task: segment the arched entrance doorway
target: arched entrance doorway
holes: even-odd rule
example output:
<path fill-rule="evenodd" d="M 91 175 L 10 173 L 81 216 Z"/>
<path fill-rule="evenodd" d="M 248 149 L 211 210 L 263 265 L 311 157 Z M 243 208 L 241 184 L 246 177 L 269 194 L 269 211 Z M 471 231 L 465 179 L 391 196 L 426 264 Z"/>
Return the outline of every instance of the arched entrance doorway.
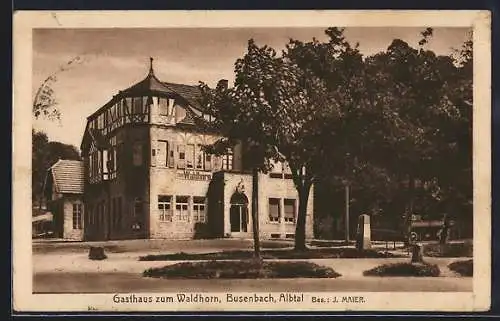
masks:
<path fill-rule="evenodd" d="M 246 233 L 248 230 L 248 199 L 244 193 L 240 192 L 235 192 L 232 196 L 230 200 L 230 221 L 231 233 Z"/>

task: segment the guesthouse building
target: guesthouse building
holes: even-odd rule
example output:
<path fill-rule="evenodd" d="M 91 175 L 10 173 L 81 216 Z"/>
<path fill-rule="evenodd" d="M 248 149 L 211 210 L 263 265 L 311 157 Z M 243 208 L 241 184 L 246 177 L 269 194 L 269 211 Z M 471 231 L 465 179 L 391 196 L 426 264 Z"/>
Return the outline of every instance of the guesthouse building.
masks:
<path fill-rule="evenodd" d="M 251 202 L 252 196 L 252 176 L 245 162 L 245 145 L 239 144 L 229 150 L 222 157 L 205 153 L 202 147 L 213 143 L 221 137 L 201 129 L 197 124 L 196 118 L 210 120 L 199 103 L 202 94 L 197 86 L 164 82 L 156 77 L 151 59 L 149 71 L 144 79 L 128 88 L 119 91 L 105 104 L 88 117 L 81 145 L 84 182 L 82 200 L 84 206 L 83 239 L 88 240 L 106 240 L 143 238 L 188 239 L 200 237 L 219 237 L 252 238 Z M 298 208 L 298 195 L 286 164 L 276 164 L 270 174 L 259 173 L 258 194 L 259 231 L 262 238 L 293 238 Z M 307 206 L 306 237 L 313 238 L 313 191 Z M 227 81 L 218 84 L 227 86 Z"/>

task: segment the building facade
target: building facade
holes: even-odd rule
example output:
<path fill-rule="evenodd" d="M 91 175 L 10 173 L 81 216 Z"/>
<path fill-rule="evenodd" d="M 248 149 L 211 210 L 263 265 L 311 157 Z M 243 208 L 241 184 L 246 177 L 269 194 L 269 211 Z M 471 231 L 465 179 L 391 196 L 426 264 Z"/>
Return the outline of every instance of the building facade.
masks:
<path fill-rule="evenodd" d="M 197 117 L 210 120 L 199 103 L 201 94 L 197 86 L 161 82 L 155 75 L 151 61 L 149 72 L 145 79 L 113 96 L 111 100 L 88 117 L 81 145 L 85 180 L 83 198 L 85 206 L 84 240 L 97 240 L 147 238 L 187 239 L 202 237 L 252 237 L 252 176 L 245 166 L 245 147 L 241 144 L 229 149 L 223 157 L 204 153 L 202 146 L 209 145 L 220 139 L 218 135 L 201 130 L 195 121 Z M 258 179 L 259 232 L 262 238 L 293 238 L 298 207 L 298 196 L 286 164 L 277 164 L 269 174 L 260 173 Z M 313 191 L 308 203 L 306 226 L 306 237 L 313 238 Z"/>

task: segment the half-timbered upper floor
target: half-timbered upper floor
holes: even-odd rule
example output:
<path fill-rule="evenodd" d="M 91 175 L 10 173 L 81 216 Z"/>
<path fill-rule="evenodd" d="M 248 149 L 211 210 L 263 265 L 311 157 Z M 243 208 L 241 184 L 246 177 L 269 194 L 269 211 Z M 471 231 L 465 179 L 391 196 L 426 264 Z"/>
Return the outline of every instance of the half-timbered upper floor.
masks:
<path fill-rule="evenodd" d="M 202 145 L 213 143 L 219 136 L 212 134 L 204 133 L 197 130 L 195 119 L 200 117 L 210 121 L 211 116 L 205 114 L 200 104 L 201 92 L 197 86 L 164 82 L 160 81 L 155 75 L 151 58 L 149 72 L 143 80 L 124 90 L 121 90 L 104 105 L 87 118 L 87 123 L 81 145 L 82 155 L 84 160 L 86 182 L 93 183 L 115 179 L 121 169 L 163 165 L 168 168 L 196 170 L 197 171 L 242 170 L 241 159 L 241 146 L 228 150 L 227 155 L 217 156 L 207 155 L 202 149 Z M 282 166 L 277 166 L 272 177 L 291 178 L 280 174 L 283 170 Z M 183 140 L 187 132 L 189 136 L 201 136 L 192 140 Z M 227 81 L 222 81 L 221 85 L 227 86 Z M 158 136 L 158 130 L 164 133 Z"/>

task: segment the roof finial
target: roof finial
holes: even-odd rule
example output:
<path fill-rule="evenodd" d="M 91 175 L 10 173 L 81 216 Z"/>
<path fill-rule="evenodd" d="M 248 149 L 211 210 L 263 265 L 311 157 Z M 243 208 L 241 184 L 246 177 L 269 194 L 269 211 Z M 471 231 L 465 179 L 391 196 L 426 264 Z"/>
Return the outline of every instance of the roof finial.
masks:
<path fill-rule="evenodd" d="M 154 58 L 150 57 L 150 66 L 149 73 L 150 75 L 154 75 L 153 64 L 153 59 Z"/>

